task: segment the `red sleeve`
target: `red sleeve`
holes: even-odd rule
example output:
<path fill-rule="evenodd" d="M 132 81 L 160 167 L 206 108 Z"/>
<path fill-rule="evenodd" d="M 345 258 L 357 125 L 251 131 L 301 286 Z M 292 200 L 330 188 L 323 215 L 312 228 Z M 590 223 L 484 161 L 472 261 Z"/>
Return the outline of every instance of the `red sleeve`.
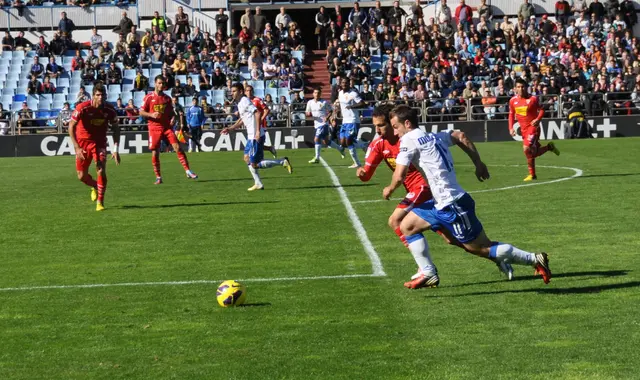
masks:
<path fill-rule="evenodd" d="M 543 118 L 544 116 L 544 109 L 539 102 L 537 97 L 535 97 L 535 106 L 536 106 L 538 110 L 538 114 L 536 118 L 539 120 Z"/>
<path fill-rule="evenodd" d="M 454 19 L 455 17 L 457 23 L 458 21 L 459 23 L 459 17 L 460 11 L 461 9 L 459 5 L 458 7 L 456 7 Z"/>
<path fill-rule="evenodd" d="M 72 114 L 71 119 L 76 122 L 78 122 L 81 120 L 83 107 L 83 103 L 81 103 L 76 106 L 74 111 Z"/>
<path fill-rule="evenodd" d="M 149 106 L 150 100 L 149 102 L 150 95 L 146 95 L 143 100 L 143 104 L 141 108 L 143 110 L 146 112 L 150 112 L 150 104 Z"/>
<path fill-rule="evenodd" d="M 369 146 L 366 153 L 365 158 L 365 163 L 364 168 L 366 175 L 363 177 L 359 177 L 361 181 L 366 182 L 370 180 L 375 172 L 376 169 L 384 157 L 380 149 L 380 145 L 381 140 L 374 140 Z"/>
<path fill-rule="evenodd" d="M 509 123 L 508 125 L 510 133 L 513 129 L 513 127 L 515 119 L 515 110 L 513 104 L 513 99 L 515 98 L 511 98 L 509 102 Z"/>

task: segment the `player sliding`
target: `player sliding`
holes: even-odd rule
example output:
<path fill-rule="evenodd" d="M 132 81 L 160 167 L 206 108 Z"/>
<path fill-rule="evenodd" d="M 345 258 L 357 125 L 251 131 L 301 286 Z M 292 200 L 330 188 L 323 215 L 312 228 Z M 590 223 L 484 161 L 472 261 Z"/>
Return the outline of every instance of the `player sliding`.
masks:
<path fill-rule="evenodd" d="M 341 146 L 348 149 L 354 164 L 348 168 L 357 168 L 361 166 L 357 156 L 356 148 L 358 131 L 360 122 L 359 108 L 364 108 L 367 106 L 356 90 L 350 87 L 348 78 L 340 78 L 340 89 L 338 99 L 340 105 L 342 120 L 342 125 L 339 134 L 339 138 Z"/>
<path fill-rule="evenodd" d="M 364 167 L 358 168 L 356 174 L 364 182 L 370 181 L 378 166 L 383 160 L 393 172 L 396 168 L 396 159 L 400 149 L 399 137 L 395 134 L 388 117 L 394 105 L 383 105 L 375 108 L 373 112 L 373 123 L 377 135 L 370 144 L 366 154 Z M 408 247 L 407 241 L 400 229 L 401 222 L 415 206 L 433 199 L 429 186 L 416 167 L 410 164 L 403 184 L 407 193 L 395 209 L 389 218 L 388 225 L 398 236 L 404 245 Z M 442 236 L 448 244 L 456 245 L 465 248 L 445 230 L 440 229 L 435 232 Z M 506 263 L 497 267 L 511 280 L 513 276 L 513 270 L 510 265 Z M 420 277 L 421 273 L 420 268 L 414 278 Z"/>
<path fill-rule="evenodd" d="M 332 142 L 330 134 L 329 117 L 331 116 L 332 110 L 331 104 L 325 100 L 321 99 L 321 87 L 316 87 L 313 92 L 313 98 L 307 102 L 305 113 L 307 117 L 313 117 L 314 122 L 315 134 L 314 138 L 315 152 L 315 157 L 308 162 L 311 163 L 318 163 L 320 158 L 321 149 L 323 145 L 326 146 L 330 145 L 342 152 L 344 149 L 333 141 Z"/>
<path fill-rule="evenodd" d="M 188 160 L 173 131 L 174 119 L 173 105 L 170 97 L 163 92 L 164 80 L 162 76 L 157 75 L 154 82 L 155 87 L 153 92 L 146 95 L 143 101 L 143 105 L 140 109 L 140 116 L 148 119 L 149 148 L 152 152 L 152 163 L 156 178 L 155 185 L 163 184 L 160 167 L 160 151 L 161 141 L 165 141 L 172 145 L 173 149 L 176 153 L 180 162 L 185 170 L 187 178 L 196 179 L 199 177 L 190 170 Z"/>
<path fill-rule="evenodd" d="M 476 177 L 481 181 L 489 179 L 489 173 L 475 146 L 462 131 L 451 131 L 427 134 L 418 128 L 418 117 L 416 111 L 407 106 L 401 105 L 394 108 L 391 114 L 391 124 L 400 139 L 400 151 L 396 160 L 396 167 L 390 185 L 383 190 L 383 199 L 389 199 L 392 194 L 404 181 L 411 163 L 423 173 L 431 187 L 434 199 L 417 206 L 401 222 L 400 229 L 409 244 L 409 248 L 422 272 L 420 276 L 404 284 L 408 288 L 436 287 L 439 283 L 437 270 L 430 257 L 428 244 L 422 233 L 429 229 L 436 230 L 444 227 L 461 243 L 468 252 L 484 257 L 497 263 L 501 262 L 533 266 L 542 276 L 545 283 L 549 283 L 551 275 L 547 253 L 529 253 L 506 243 L 490 241 L 475 213 L 475 201 L 458 184 L 449 147 L 457 144 L 469 157 L 474 164 Z"/>
<path fill-rule="evenodd" d="M 106 94 L 104 85 L 98 83 L 93 89 L 91 100 L 80 103 L 75 108 L 69 124 L 69 134 L 76 153 L 76 169 L 79 180 L 91 187 L 91 200 L 96 202 L 96 211 L 104 211 L 104 197 L 107 186 L 106 162 L 107 132 L 109 125 L 113 131 L 114 146 L 112 156 L 118 166 L 121 162 L 118 150 L 120 131 L 116 112 L 113 106 L 105 102 Z M 97 182 L 88 172 L 93 159 L 96 163 Z"/>
<path fill-rule="evenodd" d="M 260 128 L 265 131 L 260 131 L 264 137 L 266 134 L 267 122 L 267 118 L 270 113 L 270 110 L 264 101 L 258 97 L 254 95 L 254 90 L 251 85 L 247 85 L 244 92 L 245 94 L 258 110 L 260 113 Z M 270 152 L 274 158 L 277 158 L 277 152 L 275 146 L 270 146 L 264 145 L 263 149 Z"/>
<path fill-rule="evenodd" d="M 515 91 L 516 95 L 510 99 L 509 106 L 509 131 L 512 136 L 516 135 L 514 128 L 514 120 L 519 123 L 523 142 L 524 153 L 527 159 L 529 174 L 523 181 L 531 181 L 537 179 L 535 165 L 535 158 L 540 156 L 550 150 L 557 155 L 561 153 L 552 141 L 542 148 L 539 141 L 540 137 L 540 122 L 544 115 L 544 109 L 539 103 L 537 97 L 529 94 L 527 88 L 527 84 L 524 80 L 520 78 L 516 80 Z"/>
<path fill-rule="evenodd" d="M 237 103 L 238 111 L 240 116 L 239 120 L 230 127 L 225 128 L 220 132 L 227 135 L 231 130 L 235 130 L 244 124 L 247 131 L 247 141 L 244 152 L 244 159 L 254 180 L 254 185 L 248 189 L 248 191 L 263 190 L 264 186 L 258 172 L 258 168 L 270 168 L 274 166 L 284 166 L 291 175 L 293 170 L 288 158 L 286 157 L 276 160 L 263 160 L 264 152 L 264 137 L 265 133 L 264 129 L 260 128 L 260 121 L 261 113 L 244 93 L 244 88 L 242 84 L 236 83 L 232 86 L 232 92 L 233 100 Z"/>

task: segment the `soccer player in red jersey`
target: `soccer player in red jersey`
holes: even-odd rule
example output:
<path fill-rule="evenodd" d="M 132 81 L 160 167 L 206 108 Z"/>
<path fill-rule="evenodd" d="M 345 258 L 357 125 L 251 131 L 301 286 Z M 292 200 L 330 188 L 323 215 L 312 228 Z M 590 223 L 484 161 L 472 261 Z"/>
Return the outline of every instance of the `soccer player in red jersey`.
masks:
<path fill-rule="evenodd" d="M 527 88 L 527 83 L 523 80 L 519 78 L 516 82 L 515 88 L 516 96 L 510 99 L 509 106 L 509 130 L 512 136 L 516 135 L 514 128 L 514 121 L 519 122 L 523 143 L 524 153 L 527 159 L 529 174 L 523 181 L 531 181 L 537 179 L 535 167 L 535 159 L 550 150 L 558 156 L 560 153 L 553 143 L 549 142 L 546 146 L 541 146 L 539 141 L 540 135 L 539 124 L 544 115 L 544 110 L 538 101 L 537 97 L 529 94 Z"/>
<path fill-rule="evenodd" d="M 267 124 L 266 118 L 270 114 L 270 110 L 267 105 L 263 100 L 258 97 L 254 95 L 254 88 L 250 85 L 245 86 L 245 94 L 251 101 L 260 113 L 260 128 L 266 132 Z M 277 152 L 274 146 L 263 145 L 263 149 L 270 152 L 275 159 L 277 156 Z"/>
<path fill-rule="evenodd" d="M 188 160 L 175 135 L 172 128 L 174 124 L 174 115 L 172 101 L 170 97 L 163 92 L 164 82 L 163 76 L 159 75 L 155 77 L 154 85 L 155 83 L 154 92 L 147 94 L 144 99 L 143 104 L 140 110 L 140 116 L 144 117 L 148 119 L 149 142 L 149 148 L 152 152 L 152 162 L 156 178 L 155 185 L 162 184 L 162 180 L 160 168 L 160 151 L 161 141 L 164 140 L 171 144 L 178 157 L 180 162 L 185 170 L 187 178 L 196 179 L 199 177 L 190 170 Z"/>
<path fill-rule="evenodd" d="M 118 149 L 120 130 L 116 112 L 113 106 L 105 102 L 106 92 L 103 84 L 98 84 L 93 88 L 92 99 L 81 103 L 76 106 L 69 124 L 69 134 L 76 153 L 76 169 L 79 180 L 92 188 L 91 193 L 91 201 L 97 201 L 96 210 L 100 211 L 104 210 L 104 197 L 107 186 L 106 161 L 107 137 L 107 128 L 112 127 L 113 133 L 114 147 L 112 156 L 117 165 L 121 164 Z M 97 182 L 88 172 L 93 159 L 96 163 Z"/>

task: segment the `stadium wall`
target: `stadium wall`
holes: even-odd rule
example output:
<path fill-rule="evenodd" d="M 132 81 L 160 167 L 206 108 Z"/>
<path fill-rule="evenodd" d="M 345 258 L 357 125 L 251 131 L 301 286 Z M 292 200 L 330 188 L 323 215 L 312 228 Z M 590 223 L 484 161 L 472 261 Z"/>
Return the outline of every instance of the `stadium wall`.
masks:
<path fill-rule="evenodd" d="M 0 136 L 0 157 L 58 156 L 75 154 L 72 144 L 68 134 L 32 134 L 34 135 Z M 466 133 L 474 142 L 522 141 L 520 136 L 513 137 L 509 134 L 507 121 L 500 121 L 479 121 L 440 123 L 429 123 L 421 125 L 422 129 L 432 132 L 451 130 L 460 130 Z M 587 121 L 592 127 L 594 138 L 628 137 L 640 136 L 640 115 L 636 116 L 620 116 L 591 118 Z M 314 127 L 301 127 L 297 128 L 270 128 L 267 132 L 266 143 L 280 149 L 313 148 L 315 132 Z M 205 130 L 202 137 L 202 150 L 206 152 L 223 151 L 243 151 L 246 141 L 245 132 L 241 131 L 227 135 L 221 135 L 218 130 Z M 148 153 L 148 132 L 123 132 L 118 150 L 122 154 L 131 154 Z M 545 119 L 541 125 L 541 140 L 565 139 L 564 119 Z M 359 138 L 369 141 L 373 139 L 375 131 L 371 124 L 363 124 L 359 131 Z M 109 135 L 109 147 L 113 146 L 113 139 Z"/>

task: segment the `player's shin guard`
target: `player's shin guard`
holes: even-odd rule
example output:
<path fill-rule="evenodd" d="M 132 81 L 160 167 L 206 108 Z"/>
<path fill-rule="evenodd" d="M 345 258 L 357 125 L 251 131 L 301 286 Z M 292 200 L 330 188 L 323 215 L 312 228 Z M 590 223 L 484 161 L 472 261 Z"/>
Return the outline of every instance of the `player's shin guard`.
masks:
<path fill-rule="evenodd" d="M 257 169 L 255 168 L 250 164 L 248 164 L 248 168 L 254 180 L 255 185 L 262 187 L 263 185 L 261 181 L 261 179 Z"/>
<path fill-rule="evenodd" d="M 358 159 L 357 154 L 356 148 L 354 145 L 350 145 L 348 148 L 350 155 L 355 165 L 360 166 L 360 163 Z"/>
<path fill-rule="evenodd" d="M 154 171 L 156 177 L 159 178 L 161 177 L 160 160 L 160 159 L 159 155 L 152 155 L 152 163 Z"/>
<path fill-rule="evenodd" d="M 536 263 L 536 258 L 535 253 L 532 253 L 524 251 L 507 243 L 497 242 L 492 242 L 489 255 L 489 258 L 497 262 L 502 262 L 526 265 L 532 265 Z"/>
<path fill-rule="evenodd" d="M 105 176 L 98 176 L 97 185 L 97 190 L 98 194 L 97 197 L 97 201 L 102 204 L 104 200 L 104 196 L 106 192 L 107 184 L 107 177 Z"/>
<path fill-rule="evenodd" d="M 315 159 L 319 159 L 320 157 L 321 148 L 321 144 L 319 143 L 315 143 Z"/>
<path fill-rule="evenodd" d="M 535 157 L 530 151 L 526 151 L 525 154 L 527 161 L 528 169 L 529 173 L 532 177 L 536 177 L 535 161 Z"/>
<path fill-rule="evenodd" d="M 185 171 L 189 171 L 190 170 L 188 160 L 185 154 L 182 150 L 179 150 L 177 153 L 178 158 Z"/>
<path fill-rule="evenodd" d="M 409 245 L 404 235 L 401 231 L 400 227 L 397 227 L 394 231 L 396 234 L 400 239 L 404 246 L 408 248 L 409 246 Z"/>
<path fill-rule="evenodd" d="M 416 263 L 424 275 L 428 276 L 437 274 L 437 270 L 434 264 L 431 259 L 429 252 L 429 247 L 427 242 L 423 235 L 420 233 L 412 235 L 406 237 L 410 250 L 413 256 Z"/>
<path fill-rule="evenodd" d="M 96 188 L 98 185 L 98 183 L 93 179 L 91 175 L 87 173 L 88 174 L 84 174 L 82 178 L 80 180 L 88 186 L 91 187 Z"/>
<path fill-rule="evenodd" d="M 259 168 L 270 168 L 276 166 L 282 166 L 284 162 L 283 158 L 278 160 L 264 160 L 262 161 L 258 164 Z"/>

